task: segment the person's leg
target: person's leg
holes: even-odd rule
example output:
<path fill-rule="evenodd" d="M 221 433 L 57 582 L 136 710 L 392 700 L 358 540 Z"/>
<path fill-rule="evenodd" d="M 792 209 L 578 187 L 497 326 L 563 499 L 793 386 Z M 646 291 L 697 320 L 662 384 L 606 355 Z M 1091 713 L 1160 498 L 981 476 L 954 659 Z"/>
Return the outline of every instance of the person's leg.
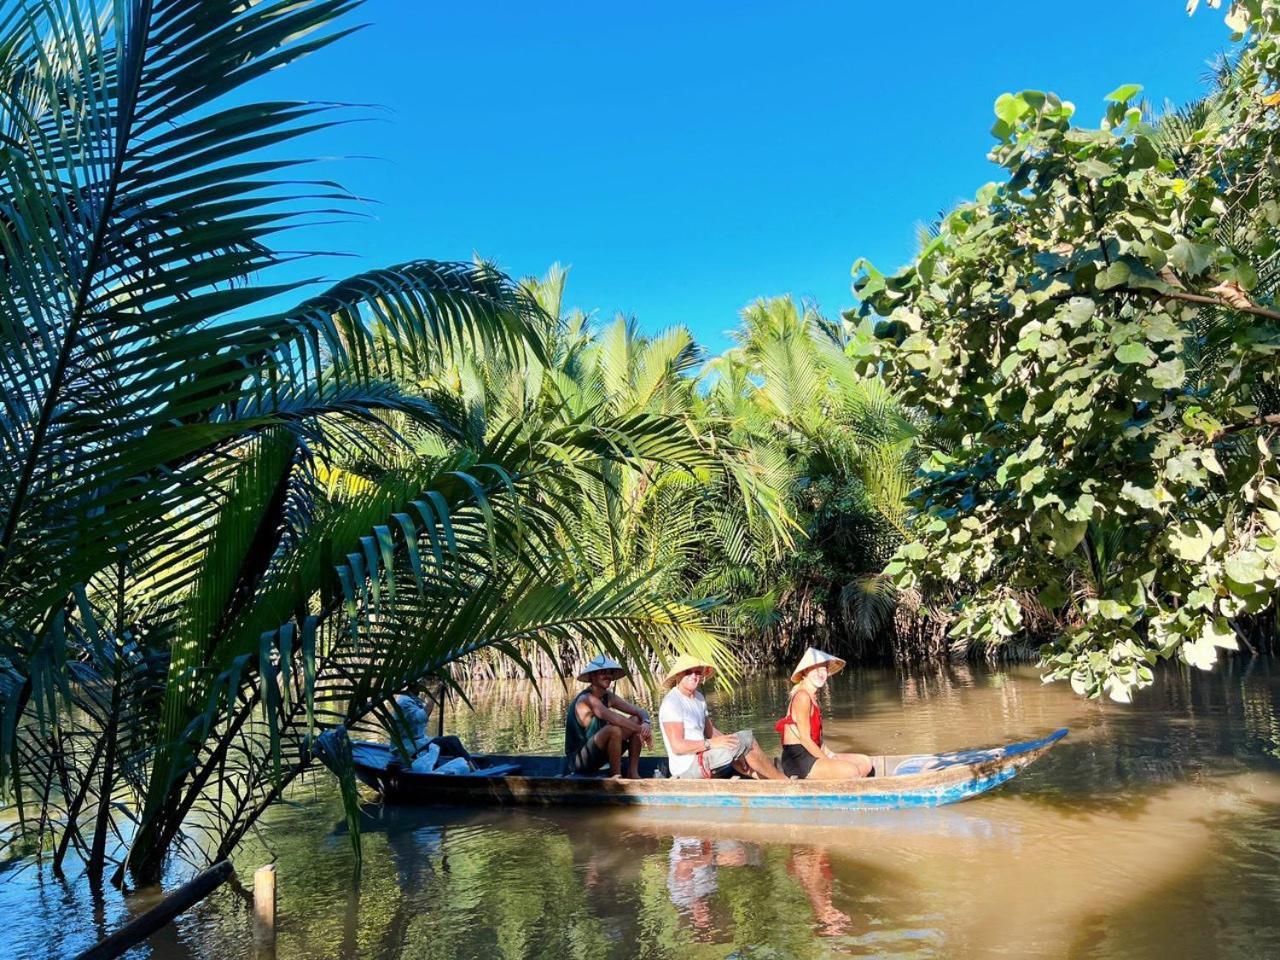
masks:
<path fill-rule="evenodd" d="M 604 751 L 608 758 L 611 776 L 621 776 L 622 729 L 611 724 L 598 731 L 593 738 L 593 742 Z"/>
<path fill-rule="evenodd" d="M 784 780 L 788 778 L 774 765 L 772 761 L 753 740 L 752 746 L 745 755 L 745 761 L 752 772 L 767 779 Z"/>
<path fill-rule="evenodd" d="M 841 753 L 836 755 L 835 759 L 844 763 L 849 764 L 857 768 L 859 777 L 865 777 L 871 774 L 873 768 L 873 764 L 869 756 L 861 754 L 851 753 Z"/>
<path fill-rule="evenodd" d="M 733 768 L 747 775 L 753 775 L 760 778 L 782 780 L 788 779 L 764 753 L 755 740 L 753 732 L 749 730 L 741 730 L 732 734 L 738 741 L 738 748 L 733 752 L 730 762 Z"/>
<path fill-rule="evenodd" d="M 824 758 L 815 759 L 813 766 L 805 779 L 830 780 L 839 780 L 860 779 L 865 775 L 859 767 L 852 763 Z"/>
<path fill-rule="evenodd" d="M 639 734 L 634 734 L 629 737 L 626 748 L 629 760 L 628 771 L 628 777 L 632 779 L 639 779 L 639 765 L 642 746 L 641 738 Z"/>

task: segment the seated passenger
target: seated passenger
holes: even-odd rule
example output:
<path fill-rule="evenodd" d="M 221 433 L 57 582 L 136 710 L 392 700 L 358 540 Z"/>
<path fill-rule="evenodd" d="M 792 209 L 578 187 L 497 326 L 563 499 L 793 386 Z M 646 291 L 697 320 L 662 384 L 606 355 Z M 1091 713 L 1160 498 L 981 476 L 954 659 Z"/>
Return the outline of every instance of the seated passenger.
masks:
<path fill-rule="evenodd" d="M 590 685 L 578 694 L 568 708 L 565 721 L 565 751 L 567 772 L 575 774 L 596 774 L 607 762 L 611 776 L 621 776 L 621 754 L 628 753 L 628 778 L 639 777 L 639 762 L 642 745 L 653 745 L 649 714 L 611 691 L 611 684 L 626 674 L 626 670 L 615 660 L 602 653 L 589 662 L 576 679 Z"/>
<path fill-rule="evenodd" d="M 703 695 L 698 689 L 700 683 L 714 674 L 713 668 L 688 654 L 678 658 L 664 681 L 664 686 L 671 688 L 660 706 L 659 717 L 669 761 L 670 775 L 674 778 L 729 778 L 735 773 L 769 779 L 786 779 L 755 742 L 752 731 L 744 730 L 725 735 L 712 724 Z"/>
<path fill-rule="evenodd" d="M 783 772 L 789 777 L 831 780 L 862 778 L 872 773 L 872 763 L 867 756 L 860 754 L 837 754 L 824 746 L 821 711 L 816 696 L 830 677 L 844 668 L 846 661 L 809 647 L 791 677 L 794 687 L 789 697 L 788 712 L 774 727 L 782 737 L 783 749 L 780 765 Z"/>

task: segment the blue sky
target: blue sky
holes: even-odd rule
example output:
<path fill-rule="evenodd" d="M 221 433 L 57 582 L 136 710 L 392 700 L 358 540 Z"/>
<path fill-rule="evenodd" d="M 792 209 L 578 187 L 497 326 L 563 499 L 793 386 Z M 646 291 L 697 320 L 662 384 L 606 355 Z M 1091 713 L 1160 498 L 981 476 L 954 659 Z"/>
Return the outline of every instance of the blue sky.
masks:
<path fill-rule="evenodd" d="M 851 304 L 849 268 L 859 255 L 890 269 L 910 258 L 916 223 L 965 198 L 996 173 L 986 160 L 994 99 L 1005 90 L 1049 89 L 1074 102 L 1081 122 L 1096 124 L 1105 94 L 1122 83 L 1139 82 L 1154 101 L 1185 101 L 1200 92 L 1209 59 L 1228 46 L 1220 11 L 1204 9 L 1189 19 L 1180 0 L 1104 4 L 1018 2 L 892 4 L 805 2 L 508 3 L 368 0 L 351 21 L 369 24 L 358 34 L 260 82 L 255 95 L 373 104 L 370 121 L 326 131 L 307 142 L 308 154 L 327 158 L 312 174 L 332 178 L 374 201 L 370 221 L 308 229 L 293 235 L 288 245 L 354 252 L 358 259 L 323 263 L 330 277 L 411 258 L 467 259 L 476 251 L 515 275 L 542 273 L 553 261 L 571 265 L 569 301 L 582 308 L 634 313 L 647 331 L 684 323 L 712 350 L 723 349 L 740 308 L 757 296 L 788 293 L 815 298 L 830 316 Z"/>

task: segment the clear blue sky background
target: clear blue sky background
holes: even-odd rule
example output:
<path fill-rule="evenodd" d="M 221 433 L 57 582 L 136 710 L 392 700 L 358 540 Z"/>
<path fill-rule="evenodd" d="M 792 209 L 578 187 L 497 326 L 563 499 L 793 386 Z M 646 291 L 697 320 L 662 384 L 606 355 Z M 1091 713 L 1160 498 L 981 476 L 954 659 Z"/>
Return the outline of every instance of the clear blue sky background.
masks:
<path fill-rule="evenodd" d="M 686 323 L 711 350 L 723 349 L 740 308 L 757 296 L 791 293 L 816 299 L 830 316 L 851 304 L 849 267 L 861 255 L 888 269 L 907 261 L 914 247 L 915 225 L 972 193 L 996 172 L 986 160 L 994 99 L 1006 90 L 1047 89 L 1075 102 L 1081 122 L 1097 124 L 1105 94 L 1122 83 L 1139 82 L 1153 101 L 1185 101 L 1201 91 L 1209 59 L 1228 46 L 1221 10 L 1186 17 L 1181 0 L 1089 4 L 988 0 L 982 3 L 727 2 L 563 3 L 368 0 L 351 21 L 369 24 L 358 34 L 258 83 L 255 94 L 374 104 L 373 121 L 326 131 L 308 141 L 307 152 L 332 158 L 313 171 L 379 202 L 369 222 L 306 229 L 288 245 L 349 251 L 359 259 L 323 263 L 329 276 L 418 257 L 467 260 L 476 251 L 515 275 L 540 274 L 555 260 L 571 266 L 569 301 L 582 308 L 634 313 L 648 331 Z"/>

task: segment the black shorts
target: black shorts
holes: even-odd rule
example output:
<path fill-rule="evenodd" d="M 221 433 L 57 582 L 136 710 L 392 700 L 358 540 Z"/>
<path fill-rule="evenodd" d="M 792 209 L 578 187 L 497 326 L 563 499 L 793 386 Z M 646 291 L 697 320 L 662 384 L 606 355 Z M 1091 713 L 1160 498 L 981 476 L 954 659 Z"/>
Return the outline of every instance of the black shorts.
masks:
<path fill-rule="evenodd" d="M 803 745 L 797 744 L 784 745 L 779 766 L 782 773 L 788 777 L 807 778 L 817 760 Z"/>
<path fill-rule="evenodd" d="M 609 761 L 607 751 L 596 744 L 594 735 L 577 753 L 567 759 L 569 772 L 573 774 L 587 775 L 599 772 L 602 768 L 607 766 Z M 630 737 L 623 739 L 622 748 L 622 757 L 628 756 L 630 749 Z"/>

